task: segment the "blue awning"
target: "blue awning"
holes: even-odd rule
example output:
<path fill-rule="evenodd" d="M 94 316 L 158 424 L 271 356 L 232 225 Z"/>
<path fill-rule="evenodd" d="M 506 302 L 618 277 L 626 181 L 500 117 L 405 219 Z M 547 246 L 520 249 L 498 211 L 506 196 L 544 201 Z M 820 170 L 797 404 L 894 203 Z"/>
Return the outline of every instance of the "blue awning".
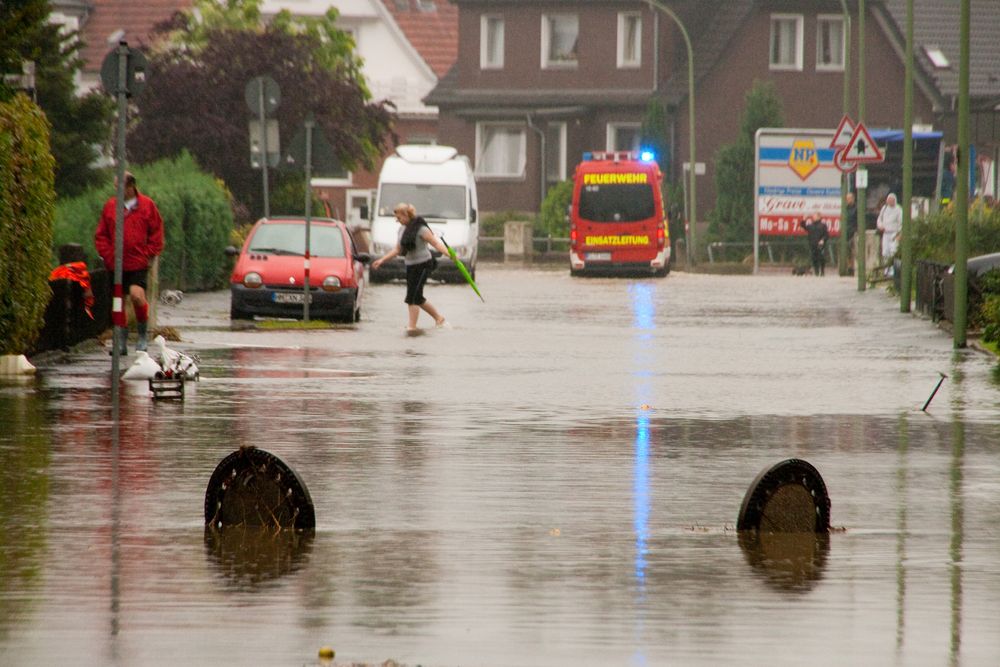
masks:
<path fill-rule="evenodd" d="M 904 131 L 900 129 L 873 129 L 868 131 L 875 142 L 902 142 L 904 139 Z M 934 131 L 930 132 L 913 132 L 913 140 L 935 140 L 939 141 L 943 136 L 943 132 Z"/>

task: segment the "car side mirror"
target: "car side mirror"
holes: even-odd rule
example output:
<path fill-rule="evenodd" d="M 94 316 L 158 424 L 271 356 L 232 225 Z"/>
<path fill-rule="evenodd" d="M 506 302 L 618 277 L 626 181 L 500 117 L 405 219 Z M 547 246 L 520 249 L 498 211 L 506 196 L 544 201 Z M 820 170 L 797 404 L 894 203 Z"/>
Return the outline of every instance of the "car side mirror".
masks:
<path fill-rule="evenodd" d="M 235 257 L 240 254 L 240 250 L 234 246 L 230 245 L 225 248 L 225 254 L 230 257 Z"/>
<path fill-rule="evenodd" d="M 361 219 L 368 221 L 369 219 L 369 213 L 370 213 L 368 205 L 362 205 L 359 210 Z"/>
<path fill-rule="evenodd" d="M 353 258 L 357 261 L 363 264 L 367 264 L 371 263 L 372 259 L 371 254 L 364 252 L 360 253 L 354 253 Z"/>

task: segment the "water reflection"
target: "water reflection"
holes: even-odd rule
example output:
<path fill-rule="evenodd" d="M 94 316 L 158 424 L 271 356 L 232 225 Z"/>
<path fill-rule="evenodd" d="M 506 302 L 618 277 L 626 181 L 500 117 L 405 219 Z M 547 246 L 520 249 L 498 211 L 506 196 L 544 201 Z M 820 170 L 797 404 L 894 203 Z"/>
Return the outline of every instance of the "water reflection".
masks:
<path fill-rule="evenodd" d="M 780 591 L 801 593 L 809 590 L 822 579 L 830 548 L 830 535 L 825 533 L 775 533 L 764 531 L 740 531 L 738 540 L 746 560 L 768 585 Z"/>
<path fill-rule="evenodd" d="M 898 444 L 898 459 L 896 475 L 897 485 L 897 543 L 896 547 L 897 559 L 896 569 L 897 583 L 897 621 L 896 640 L 897 652 L 902 650 L 905 632 L 906 554 L 907 526 L 907 490 L 909 439 L 908 422 L 907 417 L 904 413 L 899 419 Z"/>
<path fill-rule="evenodd" d="M 651 502 L 649 461 L 650 433 L 649 404 L 651 391 L 650 380 L 655 370 L 655 357 L 652 347 L 652 332 L 655 326 L 655 306 L 653 300 L 653 292 L 649 284 L 639 282 L 628 285 L 631 298 L 633 337 L 635 347 L 633 375 L 635 383 L 635 399 L 638 406 L 635 422 L 633 488 L 633 529 L 635 537 L 634 574 L 636 593 L 636 649 L 631 658 L 631 665 L 646 665 L 646 658 L 643 650 L 645 618 L 647 554 L 648 550 L 650 507 Z"/>
<path fill-rule="evenodd" d="M 949 652 L 950 664 L 954 667 L 960 664 L 962 629 L 963 585 L 963 538 L 964 534 L 963 465 L 965 446 L 965 424 L 962 418 L 962 404 L 959 398 L 960 392 L 956 392 L 955 416 L 952 423 L 952 449 L 950 483 L 949 487 L 951 504 L 951 538 L 949 546 L 950 566 L 951 601 L 950 646 Z M 962 375 L 958 375 L 957 382 L 961 385 Z"/>
<path fill-rule="evenodd" d="M 299 569 L 307 562 L 314 538 L 314 531 L 238 525 L 221 529 L 215 529 L 209 526 L 205 528 L 204 537 L 206 553 L 210 562 L 231 588 L 242 591 L 256 591 Z"/>
<path fill-rule="evenodd" d="M 43 583 L 42 570 L 37 566 L 48 546 L 47 533 L 50 488 L 51 434 L 45 427 L 44 406 L 30 382 L 19 382 L 15 384 L 0 384 L 0 413 L 3 417 L 3 427 L 0 436 L 0 637 L 6 637 L 11 629 L 27 616 L 37 601 L 34 595 L 26 592 L 39 590 Z"/>

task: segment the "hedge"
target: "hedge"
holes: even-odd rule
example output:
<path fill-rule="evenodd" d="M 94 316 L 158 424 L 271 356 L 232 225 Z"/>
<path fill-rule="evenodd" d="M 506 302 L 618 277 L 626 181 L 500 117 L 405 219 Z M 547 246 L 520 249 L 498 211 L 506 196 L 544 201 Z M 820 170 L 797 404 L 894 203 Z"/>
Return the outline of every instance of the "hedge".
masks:
<path fill-rule="evenodd" d="M 914 223 L 914 259 L 948 263 L 954 262 L 955 252 L 955 225 L 956 217 L 953 205 L 948 205 L 936 213 L 916 219 Z M 970 205 L 968 213 L 968 224 L 969 256 L 971 257 L 1000 251 L 1000 206 L 993 205 L 982 199 L 977 199 Z"/>
<path fill-rule="evenodd" d="M 49 149 L 49 125 L 42 111 L 23 94 L 17 94 L 8 101 L 0 102 L 0 354 L 22 354 L 29 350 L 44 322 L 44 313 L 51 294 L 48 284 L 55 198 L 54 178 L 55 162 Z"/>
<path fill-rule="evenodd" d="M 195 291 L 215 289 L 225 286 L 230 264 L 224 252 L 233 228 L 233 217 L 229 196 L 224 185 L 211 175 L 201 170 L 189 154 L 184 153 L 175 158 L 162 160 L 142 166 L 129 166 L 136 177 L 138 190 L 154 199 L 164 221 L 165 248 L 160 258 L 159 275 L 161 287 Z M 56 208 L 55 245 L 78 242 L 86 249 L 92 267 L 100 267 L 101 263 L 94 246 L 94 235 L 104 202 L 114 194 L 113 182 L 109 180 L 102 186 L 88 191 L 77 197 L 60 202 Z"/>

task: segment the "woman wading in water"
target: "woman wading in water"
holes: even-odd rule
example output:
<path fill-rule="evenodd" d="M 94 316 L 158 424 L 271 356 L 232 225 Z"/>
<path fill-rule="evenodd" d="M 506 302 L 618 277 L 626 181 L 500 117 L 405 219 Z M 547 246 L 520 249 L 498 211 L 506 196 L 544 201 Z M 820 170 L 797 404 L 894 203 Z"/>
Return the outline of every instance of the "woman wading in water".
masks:
<path fill-rule="evenodd" d="M 408 306 L 408 316 L 407 333 L 416 332 L 419 313 L 421 309 L 434 318 L 436 326 L 441 327 L 446 325 L 445 319 L 423 295 L 423 289 L 436 264 L 428 245 L 447 256 L 447 248 L 431 229 L 422 217 L 417 216 L 415 208 L 412 204 L 399 203 L 394 210 L 395 217 L 401 226 L 396 247 L 373 263 L 372 267 L 377 269 L 385 262 L 399 255 L 403 256 L 406 269 L 406 279 L 407 289 L 404 301 Z"/>

